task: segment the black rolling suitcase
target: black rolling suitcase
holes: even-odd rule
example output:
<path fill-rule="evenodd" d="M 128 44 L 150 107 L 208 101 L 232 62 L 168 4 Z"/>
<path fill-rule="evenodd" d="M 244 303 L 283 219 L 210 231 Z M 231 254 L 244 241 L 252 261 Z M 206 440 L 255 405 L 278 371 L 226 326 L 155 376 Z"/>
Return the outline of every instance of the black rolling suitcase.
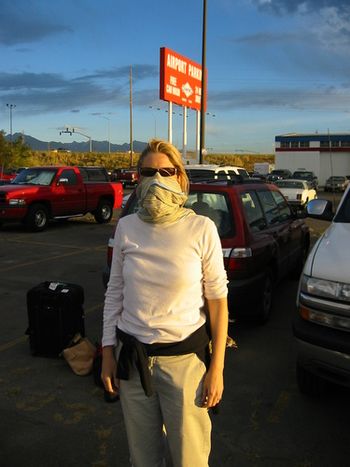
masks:
<path fill-rule="evenodd" d="M 53 357 L 57 357 L 70 342 L 74 336 L 78 332 L 83 336 L 85 335 L 83 301 L 84 303 L 84 291 L 81 286 L 74 284 L 55 282 L 43 282 L 29 290 L 27 293 L 27 306 L 29 326 L 26 333 L 29 335 L 30 348 L 33 355 Z"/>

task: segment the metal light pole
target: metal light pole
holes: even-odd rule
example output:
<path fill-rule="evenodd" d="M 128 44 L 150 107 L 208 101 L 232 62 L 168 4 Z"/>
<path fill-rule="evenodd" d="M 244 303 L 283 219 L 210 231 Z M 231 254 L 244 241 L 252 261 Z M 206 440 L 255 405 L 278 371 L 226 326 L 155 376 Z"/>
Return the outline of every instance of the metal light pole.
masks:
<path fill-rule="evenodd" d="M 7 103 L 6 105 L 9 109 L 9 115 L 10 131 L 10 140 L 12 144 L 13 135 L 12 128 L 12 110 L 17 106 L 14 104 L 9 104 Z"/>
<path fill-rule="evenodd" d="M 203 162 L 203 157 L 205 149 L 205 106 L 206 90 L 207 86 L 206 79 L 206 19 L 207 1 L 203 0 L 203 18 L 202 41 L 202 75 L 201 86 L 202 90 L 201 99 L 200 127 L 200 142 L 199 163 L 202 164 Z"/>
<path fill-rule="evenodd" d="M 81 135 L 89 139 L 89 151 L 91 154 L 92 150 L 92 139 L 90 136 L 83 133 L 77 129 L 73 127 L 71 128 L 66 127 L 65 130 L 60 131 L 59 134 L 61 135 L 65 133 L 67 133 L 71 135 L 74 133 Z"/>
<path fill-rule="evenodd" d="M 133 165 L 133 128 L 132 109 L 132 66 L 130 66 L 130 96 L 129 100 L 130 108 L 130 167 L 134 166 Z"/>

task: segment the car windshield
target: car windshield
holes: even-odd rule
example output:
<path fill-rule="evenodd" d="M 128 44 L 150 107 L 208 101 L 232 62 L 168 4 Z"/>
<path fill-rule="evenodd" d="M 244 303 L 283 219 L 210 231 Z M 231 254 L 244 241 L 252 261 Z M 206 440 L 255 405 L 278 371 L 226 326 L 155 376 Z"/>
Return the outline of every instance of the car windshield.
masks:
<path fill-rule="evenodd" d="M 328 181 L 332 181 L 343 182 L 345 181 L 345 177 L 339 176 L 333 176 L 329 178 Z"/>
<path fill-rule="evenodd" d="M 21 171 L 17 176 L 12 182 L 12 184 L 29 185 L 38 185 L 49 186 L 52 182 L 57 171 L 57 169 L 51 168 L 53 169 L 35 168 L 31 168 Z"/>
<path fill-rule="evenodd" d="M 276 184 L 279 188 L 298 189 L 304 189 L 304 186 L 302 182 L 294 181 L 280 180 L 282 181 L 277 181 Z"/>
<path fill-rule="evenodd" d="M 337 214 L 334 219 L 334 222 L 349 223 L 350 223 L 350 191 L 348 191 L 346 196 L 343 201 Z"/>

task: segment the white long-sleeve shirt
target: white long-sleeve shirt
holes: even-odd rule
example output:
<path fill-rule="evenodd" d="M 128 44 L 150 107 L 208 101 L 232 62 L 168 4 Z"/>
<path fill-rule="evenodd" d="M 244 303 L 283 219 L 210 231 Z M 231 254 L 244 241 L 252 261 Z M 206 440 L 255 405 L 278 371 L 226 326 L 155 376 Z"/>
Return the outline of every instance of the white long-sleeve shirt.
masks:
<path fill-rule="evenodd" d="M 143 343 L 162 343 L 182 341 L 199 328 L 206 320 L 203 309 L 204 299 L 218 299 L 227 297 L 227 279 L 224 267 L 220 240 L 215 224 L 206 216 L 190 215 L 168 225 L 144 222 L 134 213 L 119 220 L 115 234 L 113 255 L 110 278 L 106 293 L 103 320 L 103 333 L 102 346 L 116 345 L 116 327 L 133 336 Z"/>

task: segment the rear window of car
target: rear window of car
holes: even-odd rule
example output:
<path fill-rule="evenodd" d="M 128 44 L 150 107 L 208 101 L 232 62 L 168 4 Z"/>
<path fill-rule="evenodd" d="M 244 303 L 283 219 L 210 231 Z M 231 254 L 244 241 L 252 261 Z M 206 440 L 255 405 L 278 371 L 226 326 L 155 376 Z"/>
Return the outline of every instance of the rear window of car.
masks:
<path fill-rule="evenodd" d="M 246 216 L 247 222 L 250 228 L 253 232 L 257 232 L 261 230 L 266 227 L 266 223 L 264 215 L 262 208 L 255 191 L 248 191 L 240 193 L 240 196 L 244 211 Z"/>
<path fill-rule="evenodd" d="M 300 171 L 298 171 L 293 173 L 293 177 L 300 178 L 304 178 L 302 177 L 309 178 L 313 176 L 312 172 Z"/>
<path fill-rule="evenodd" d="M 271 225 L 276 224 L 279 220 L 279 209 L 274 197 L 271 192 L 267 190 L 264 190 L 257 193 L 263 209 L 268 224 Z"/>
<path fill-rule="evenodd" d="M 210 179 L 214 179 L 214 178 L 216 174 L 214 170 L 200 169 L 186 169 L 186 172 L 190 180 L 203 179 L 201 180 Z"/>
<path fill-rule="evenodd" d="M 185 207 L 192 209 L 197 214 L 209 217 L 215 224 L 218 230 L 219 236 L 222 238 L 228 238 L 235 235 L 235 227 L 233 215 L 231 213 L 227 196 L 225 193 L 219 193 L 191 192 L 188 197 Z"/>
<path fill-rule="evenodd" d="M 248 172 L 244 169 L 237 169 L 239 175 L 240 175 L 244 177 L 249 177 L 249 176 Z"/>
<path fill-rule="evenodd" d="M 90 182 L 88 181 L 97 182 L 105 182 L 109 180 L 107 171 L 103 168 L 93 167 L 95 168 L 89 167 L 79 167 L 80 172 L 82 176 L 84 182 Z"/>
<path fill-rule="evenodd" d="M 279 188 L 298 189 L 304 189 L 304 186 L 302 182 L 289 181 L 285 180 L 279 180 L 281 181 L 277 181 L 276 184 Z"/>
<path fill-rule="evenodd" d="M 222 193 L 193 192 L 192 190 L 188 197 L 185 207 L 193 210 L 197 214 L 207 216 L 215 223 L 220 237 L 223 238 L 232 238 L 235 234 L 235 227 L 234 218 L 231 212 L 228 198 L 226 194 Z M 138 204 L 136 196 L 132 196 L 128 205 L 127 212 L 122 213 L 125 215 L 136 213 L 138 209 Z"/>

